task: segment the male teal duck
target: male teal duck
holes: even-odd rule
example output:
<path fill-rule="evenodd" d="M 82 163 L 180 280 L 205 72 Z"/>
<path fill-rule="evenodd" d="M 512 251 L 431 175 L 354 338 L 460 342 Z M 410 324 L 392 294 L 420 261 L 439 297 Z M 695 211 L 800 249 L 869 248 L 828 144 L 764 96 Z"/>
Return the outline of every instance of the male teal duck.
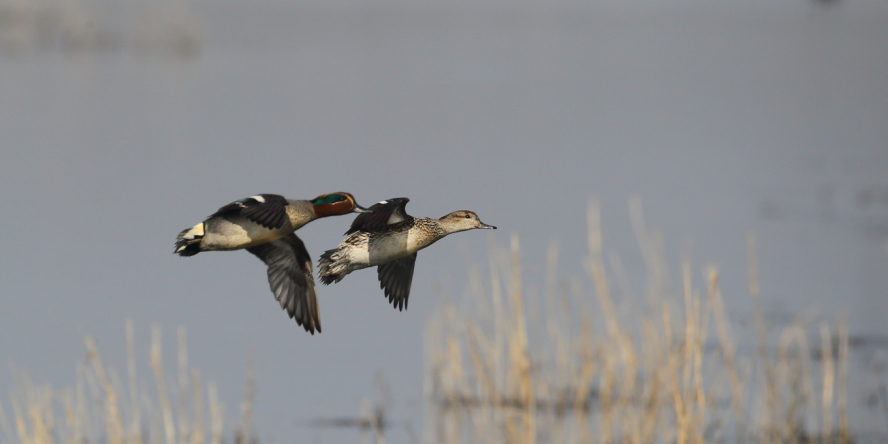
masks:
<path fill-rule="evenodd" d="M 282 308 L 301 326 L 310 333 L 321 332 L 317 300 L 312 271 L 312 260 L 304 244 L 294 232 L 313 220 L 323 217 L 370 211 L 358 205 L 351 194 L 342 192 L 321 195 L 311 200 L 292 200 L 276 194 L 259 194 L 236 201 L 222 207 L 204 221 L 189 229 L 183 230 L 177 237 L 174 253 L 184 256 L 192 256 L 204 251 L 222 251 L 244 249 L 255 255 L 268 266 L 267 276 L 272 292 Z"/>
<path fill-rule="evenodd" d="M 415 263 L 418 251 L 431 245 L 449 234 L 474 229 L 496 229 L 496 227 L 482 223 L 474 212 L 463 210 L 452 212 L 438 219 L 414 218 L 404 211 L 409 198 L 395 198 L 382 201 L 370 207 L 371 213 L 360 214 L 356 217 L 346 235 L 352 234 L 336 248 L 325 252 L 319 260 L 319 279 L 326 285 L 341 281 L 348 273 L 377 265 L 378 279 L 386 297 L 399 311 L 407 308 Z"/>

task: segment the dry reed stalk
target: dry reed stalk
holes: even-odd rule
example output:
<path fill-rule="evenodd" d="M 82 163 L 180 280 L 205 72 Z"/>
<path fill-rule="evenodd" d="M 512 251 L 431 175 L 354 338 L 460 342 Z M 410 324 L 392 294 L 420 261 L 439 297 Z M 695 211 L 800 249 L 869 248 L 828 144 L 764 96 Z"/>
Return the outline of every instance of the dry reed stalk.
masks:
<path fill-rule="evenodd" d="M 254 369 L 253 360 L 253 354 L 250 350 L 248 354 L 246 375 L 245 376 L 245 388 L 243 400 L 241 404 L 241 414 L 242 418 L 238 433 L 235 440 L 237 444 L 254 444 L 252 436 L 252 426 L 253 407 L 255 399 L 257 376 Z"/>
<path fill-rule="evenodd" d="M 514 311 L 513 335 L 510 350 L 512 368 L 516 371 L 512 376 L 518 383 L 518 395 L 522 401 L 524 407 L 522 415 L 522 419 L 524 430 L 523 442 L 527 444 L 535 443 L 534 402 L 530 371 L 530 361 L 528 353 L 527 327 L 523 303 L 520 259 L 518 237 L 513 234 L 511 238 L 512 256 L 512 268 L 511 272 L 512 282 L 511 300 Z"/>
<path fill-rule="evenodd" d="M 731 332 L 718 284 L 718 275 L 713 271 L 709 278 L 709 294 L 710 304 L 713 309 L 713 316 L 719 339 L 725 369 L 728 374 L 731 396 L 731 405 L 737 416 L 735 422 L 736 438 L 739 443 L 744 442 L 744 435 L 743 431 L 746 425 L 746 413 L 744 407 L 743 383 L 738 371 L 735 359 L 734 343 L 731 338 Z"/>
<path fill-rule="evenodd" d="M 478 403 L 486 403 L 495 406 L 500 406 L 501 402 L 494 381 L 494 375 L 491 373 L 489 364 L 484 359 L 482 350 L 486 350 L 490 347 L 478 344 L 483 340 L 473 325 L 467 322 L 466 328 L 467 340 L 474 371 L 475 378 L 478 382 L 478 389 L 473 391 L 478 395 Z"/>
<path fill-rule="evenodd" d="M 546 256 L 544 305 L 547 317 L 545 323 L 549 343 L 553 344 L 551 357 L 555 363 L 553 374 L 550 378 L 540 375 L 536 381 L 540 385 L 541 399 L 547 399 L 550 395 L 558 402 L 566 405 L 572 401 L 568 392 L 558 393 L 543 393 L 553 388 L 552 384 L 559 386 L 565 386 L 569 381 L 571 370 L 570 343 L 568 338 L 570 325 L 570 302 L 566 294 L 560 294 L 558 287 L 558 242 L 552 241 L 548 246 Z M 549 421 L 550 427 L 557 427 L 560 434 L 565 429 L 560 422 Z M 542 429 L 546 427 L 542 425 L 538 426 Z"/>
<path fill-rule="evenodd" d="M 212 437 L 211 444 L 222 444 L 223 434 L 223 429 L 224 407 L 219 400 L 218 393 L 218 389 L 215 382 L 210 382 L 208 386 L 208 397 L 210 413 L 211 435 Z"/>
<path fill-rule="evenodd" d="M 670 381 L 670 395 L 672 399 L 675 418 L 675 422 L 676 444 L 686 444 L 689 440 L 689 416 L 686 401 L 682 395 L 682 390 L 680 384 L 681 379 L 679 375 L 680 371 L 678 358 L 681 354 L 681 346 L 673 342 L 672 331 L 672 320 L 668 304 L 664 303 L 662 308 L 663 312 L 663 318 L 665 342 L 666 349 L 669 350 L 667 366 L 667 374 L 666 378 Z"/>
<path fill-rule="evenodd" d="M 587 269 L 596 287 L 596 291 L 606 322 L 608 332 L 612 337 L 617 336 L 621 330 L 617 311 L 610 296 L 609 287 L 604 268 L 602 256 L 602 236 L 600 224 L 600 210 L 598 202 L 592 201 L 589 206 L 587 214 L 588 235 L 587 239 L 590 258 L 586 261 Z"/>
<path fill-rule="evenodd" d="M 816 400 L 814 384 L 814 366 L 811 356 L 809 352 L 812 348 L 808 341 L 808 337 L 802 325 L 796 324 L 788 327 L 787 329 L 793 329 L 798 342 L 798 356 L 801 369 L 801 392 L 799 395 L 802 399 L 805 406 L 805 415 L 813 420 L 816 418 L 816 409 L 817 405 Z"/>
<path fill-rule="evenodd" d="M 837 383 L 837 402 L 839 426 L 839 431 L 838 440 L 840 444 L 846 444 L 851 441 L 849 420 L 848 415 L 848 399 L 847 395 L 848 389 L 849 367 L 849 336 L 847 324 L 843 316 L 838 325 L 838 360 Z"/>
<path fill-rule="evenodd" d="M 825 440 L 832 436 L 832 408 L 834 379 L 835 375 L 830 332 L 828 325 L 824 323 L 820 326 L 821 344 L 821 354 L 823 365 L 823 380 L 822 403 L 822 436 Z"/>
<path fill-rule="evenodd" d="M 88 418 L 88 405 L 86 391 L 86 383 L 85 370 L 83 366 L 78 364 L 76 367 L 76 372 L 74 392 L 74 396 L 76 404 L 74 408 L 75 410 L 74 418 L 75 424 L 75 430 L 72 434 L 72 439 L 76 439 L 78 443 L 82 441 L 88 441 L 88 438 L 92 436 L 91 424 Z"/>
<path fill-rule="evenodd" d="M 492 302 L 493 310 L 493 329 L 494 341 L 489 360 L 493 363 L 493 373 L 496 375 L 502 375 L 505 371 L 505 363 L 500 351 L 505 349 L 505 343 L 508 332 L 506 327 L 505 312 L 502 293 L 502 289 L 500 283 L 500 276 L 494 254 L 491 254 L 489 260 L 490 280 L 491 278 L 490 298 Z M 498 387 L 502 390 L 506 387 Z M 455 310 L 452 315 L 456 315 Z"/>
<path fill-rule="evenodd" d="M 131 422 L 129 436 L 129 442 L 133 444 L 142 444 L 141 419 L 141 415 L 136 361 L 135 354 L 135 330 L 133 318 L 126 319 L 126 339 L 127 361 L 128 378 L 129 384 Z"/>
<path fill-rule="evenodd" d="M 204 444 L 204 433 L 203 426 L 204 422 L 203 413 L 203 403 L 200 374 L 198 370 L 194 368 L 191 375 L 192 380 L 191 382 L 193 403 L 194 425 L 191 437 L 190 444 Z"/>
<path fill-rule="evenodd" d="M 174 420 L 168 397 L 165 378 L 163 373 L 162 358 L 162 334 L 159 326 L 154 325 L 152 329 L 151 360 L 152 366 L 154 373 L 157 391 L 160 404 L 165 441 L 166 444 L 176 444 Z"/>
<path fill-rule="evenodd" d="M 760 292 L 756 254 L 756 237 L 750 232 L 747 236 L 748 277 L 749 291 L 752 304 L 755 329 L 758 340 L 758 348 L 759 358 L 764 374 L 765 381 L 766 399 L 761 418 L 763 428 L 765 432 L 764 443 L 771 442 L 771 432 L 775 427 L 772 420 L 779 404 L 779 398 L 774 380 L 774 369 L 769 356 L 767 344 L 767 331 L 765 326 Z"/>
<path fill-rule="evenodd" d="M 96 376 L 105 394 L 105 414 L 107 415 L 105 421 L 108 434 L 108 439 L 110 444 L 121 444 L 123 440 L 123 425 L 119 411 L 117 395 L 106 374 L 104 367 L 101 362 L 95 342 L 91 337 L 86 337 L 85 342 L 88 352 L 88 360 L 92 365 Z"/>
<path fill-rule="evenodd" d="M 600 410 L 599 431 L 598 435 L 600 443 L 607 444 L 613 442 L 614 438 L 614 434 L 612 430 L 614 404 L 613 397 L 614 375 L 615 371 L 612 367 L 612 361 L 605 359 L 602 365 L 602 371 L 599 380 L 599 400 Z"/>
<path fill-rule="evenodd" d="M 795 328 L 785 328 L 781 334 L 776 347 L 777 351 L 776 357 L 777 363 L 776 382 L 779 387 L 785 384 L 790 384 L 790 393 L 788 404 L 782 407 L 784 411 L 781 432 L 782 436 L 791 436 L 796 433 L 798 427 L 799 403 L 804 401 L 799 399 L 799 396 L 793 394 L 798 393 L 801 381 L 795 376 L 799 371 L 802 365 L 801 359 L 795 359 L 800 350 L 792 345 L 796 342 L 797 331 Z"/>
<path fill-rule="evenodd" d="M 620 328 L 617 311 L 609 293 L 609 288 L 604 269 L 602 255 L 602 235 L 600 221 L 600 207 L 598 201 L 591 201 L 588 206 L 587 213 L 587 222 L 589 258 L 586 262 L 588 272 L 596 288 L 596 294 L 604 316 L 608 334 L 612 338 L 620 338 Z M 600 428 L 599 438 L 601 443 L 610 443 L 616 438 L 612 430 L 614 419 L 615 401 L 614 397 L 615 375 L 618 371 L 614 360 L 606 359 L 602 366 L 599 387 L 601 413 L 599 422 Z"/>
<path fill-rule="evenodd" d="M 685 263 L 683 267 L 683 278 L 688 309 L 685 321 L 687 325 L 685 329 L 688 333 L 686 339 L 686 346 L 690 351 L 685 365 L 692 368 L 686 372 L 688 383 L 687 387 L 689 400 L 689 404 L 693 406 L 692 425 L 693 435 L 693 442 L 703 443 L 703 435 L 706 425 L 706 419 L 707 403 L 703 377 L 704 345 L 708 336 L 709 315 L 711 308 L 708 297 L 705 306 L 699 294 L 694 290 L 691 281 L 691 273 L 690 264 Z M 709 277 L 714 276 L 717 283 L 717 273 L 714 268 L 710 268 Z"/>
<path fill-rule="evenodd" d="M 74 444 L 80 441 L 78 439 L 70 430 L 74 429 L 74 425 L 76 421 L 75 416 L 73 395 L 70 389 L 67 389 L 61 394 L 60 399 L 64 413 L 66 426 L 69 431 L 66 438 L 65 440 L 66 444 Z"/>
<path fill-rule="evenodd" d="M 451 379 L 449 382 L 451 390 L 449 392 L 450 401 L 452 405 L 456 405 L 459 401 L 458 396 L 462 392 L 463 368 L 459 343 L 455 338 L 448 338 L 447 343 L 447 350 L 449 354 L 450 371 Z M 449 420 L 447 423 L 449 427 L 445 427 L 443 430 L 445 437 L 450 437 L 444 442 L 452 442 L 458 438 L 460 428 L 460 418 L 456 413 L 448 415 Z"/>
<path fill-rule="evenodd" d="M 595 362 L 595 353 L 593 349 L 591 314 L 581 315 L 579 320 L 580 326 L 580 341 L 576 344 L 579 348 L 580 364 L 579 376 L 574 401 L 574 428 L 580 431 L 576 435 L 576 442 L 588 443 L 592 441 L 588 416 L 584 408 L 586 404 L 586 398 L 594 383 L 594 377 L 601 366 Z M 573 285 L 575 292 L 579 290 L 579 285 Z"/>
<path fill-rule="evenodd" d="M 660 399 L 660 395 L 661 378 L 656 371 L 651 370 L 648 374 L 648 386 L 646 389 L 647 393 L 644 399 L 644 407 L 642 415 L 643 420 L 641 429 L 640 444 L 646 444 L 653 443 L 655 438 L 657 429 L 660 422 L 659 413 L 661 406 Z"/>
<path fill-rule="evenodd" d="M 179 389 L 178 398 L 179 398 L 177 415 L 179 431 L 179 444 L 189 444 L 191 433 L 189 429 L 190 420 L 189 417 L 189 410 L 187 404 L 187 396 L 190 392 L 189 387 L 189 378 L 187 344 L 187 335 L 184 326 L 179 326 L 177 330 L 178 348 L 177 358 L 178 366 L 178 379 Z"/>

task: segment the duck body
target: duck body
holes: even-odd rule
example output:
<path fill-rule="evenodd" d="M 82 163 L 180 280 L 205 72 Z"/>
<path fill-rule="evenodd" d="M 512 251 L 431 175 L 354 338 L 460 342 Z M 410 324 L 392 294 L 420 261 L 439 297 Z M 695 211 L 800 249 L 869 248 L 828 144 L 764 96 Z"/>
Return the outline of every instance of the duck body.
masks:
<path fill-rule="evenodd" d="M 362 214 L 357 217 L 346 235 L 352 234 L 335 249 L 329 250 L 322 255 L 319 264 L 319 279 L 326 285 L 340 281 L 351 272 L 377 265 L 380 286 L 394 306 L 400 310 L 406 308 L 409 295 L 417 252 L 431 245 L 452 233 L 474 229 L 497 229 L 481 222 L 474 212 L 463 210 L 453 212 L 439 219 L 427 218 L 415 218 L 404 212 L 408 198 L 395 198 L 380 202 L 370 207 L 371 213 Z"/>
<path fill-rule="evenodd" d="M 263 261 L 268 267 L 267 274 L 271 290 L 283 309 L 303 328 L 313 334 L 321 331 L 311 258 L 304 244 L 294 232 L 315 219 L 328 216 L 367 211 L 358 205 L 350 194 L 341 192 L 322 195 L 312 200 L 291 200 L 275 194 L 260 194 L 241 199 L 224 206 L 200 223 L 179 233 L 176 240 L 174 253 L 183 256 L 192 256 L 205 251 L 227 251 L 245 249 Z"/>
<path fill-rule="evenodd" d="M 287 199 L 282 196 L 273 194 L 259 194 L 242 199 L 222 207 L 203 222 L 196 225 L 192 228 L 181 232 L 176 244 L 176 253 L 182 256 L 190 256 L 203 251 L 228 251 L 253 247 L 274 241 L 291 233 L 319 217 L 315 211 L 312 201 Z"/>
<path fill-rule="evenodd" d="M 368 231 L 358 231 L 341 243 L 340 247 L 335 250 L 340 265 L 345 266 L 348 271 L 338 276 L 337 283 L 346 274 L 361 269 L 376 266 L 414 254 L 420 250 L 427 247 L 441 239 L 448 234 L 434 219 L 424 218 L 417 218 L 387 226 L 382 230 Z M 326 274 L 321 271 L 322 281 Z M 334 272 L 328 269 L 322 270 Z"/>

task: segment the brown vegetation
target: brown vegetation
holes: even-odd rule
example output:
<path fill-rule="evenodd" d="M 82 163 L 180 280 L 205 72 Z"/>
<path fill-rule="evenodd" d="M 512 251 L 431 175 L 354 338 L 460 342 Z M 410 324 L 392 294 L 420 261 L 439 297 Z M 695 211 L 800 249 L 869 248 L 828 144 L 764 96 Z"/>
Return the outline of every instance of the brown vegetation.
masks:
<path fill-rule="evenodd" d="M 482 285 L 480 276 L 473 275 L 474 294 L 466 310 L 445 309 L 429 322 L 427 336 L 427 395 L 431 401 L 426 423 L 427 442 L 442 443 L 663 443 L 760 442 L 765 443 L 850 442 L 847 402 L 848 362 L 848 333 L 844 323 L 822 324 L 813 333 L 802 321 L 790 323 L 772 337 L 763 319 L 754 259 L 754 238 L 750 236 L 749 291 L 753 308 L 756 346 L 749 353 L 738 353 L 739 341 L 723 303 L 717 269 L 708 267 L 697 285 L 689 262 L 681 266 L 681 291 L 671 293 L 660 237 L 646 231 L 638 204 L 633 207 L 633 223 L 649 270 L 643 308 L 632 308 L 630 286 L 618 259 L 604 260 L 597 204 L 592 204 L 588 213 L 590 258 L 585 265 L 595 289 L 593 297 L 584 291 L 579 279 L 560 291 L 557 283 L 557 248 L 550 249 L 544 301 L 535 301 L 523 288 L 517 236 L 512 238 L 511 253 L 491 260 L 489 286 Z M 536 302 L 541 302 L 545 313 L 530 321 L 526 318 L 537 315 Z M 615 296 L 611 274 L 620 285 L 619 298 Z M 810 350 L 820 349 L 819 360 Z"/>
<path fill-rule="evenodd" d="M 127 321 L 127 380 L 122 380 L 118 373 L 103 364 L 94 340 L 88 336 L 85 340 L 87 352 L 86 360 L 78 364 L 75 386 L 61 389 L 32 383 L 25 374 L 15 374 L 16 383 L 11 390 L 11 412 L 5 411 L 0 401 L 0 444 L 222 444 L 224 408 L 219 400 L 217 388 L 213 382 L 203 383 L 199 372 L 189 367 L 184 328 L 180 328 L 178 334 L 178 377 L 174 388 L 169 388 L 162 360 L 162 341 L 160 328 L 153 328 L 150 360 L 154 378 L 154 389 L 149 388 L 147 382 L 138 380 L 133 322 Z M 235 443 L 249 443 L 250 415 L 252 400 L 252 378 L 248 375 L 242 422 L 236 432 Z M 169 393 L 177 395 L 171 399 Z"/>
<path fill-rule="evenodd" d="M 795 321 L 771 332 L 762 314 L 756 271 L 754 237 L 749 238 L 749 291 L 753 314 L 754 338 L 741 338 L 724 305 L 716 268 L 707 266 L 702 279 L 695 280 L 690 262 L 681 264 L 680 292 L 671 291 L 660 236 L 647 232 L 637 204 L 631 216 L 649 273 L 642 303 L 631 299 L 632 286 L 617 257 L 604 261 L 597 205 L 591 205 L 588 213 L 590 258 L 584 263 L 594 287 L 594 296 L 585 291 L 579 278 L 559 285 L 556 246 L 549 249 L 545 290 L 540 301 L 523 285 L 517 236 L 512 238 L 511 252 L 491 255 L 489 282 L 485 286 L 476 268 L 470 270 L 472 294 L 469 306 L 442 308 L 428 323 L 426 341 L 426 393 L 428 400 L 425 443 L 694 443 L 853 443 L 848 417 L 849 343 L 847 328 L 842 321 L 812 327 L 810 321 Z M 184 329 L 179 329 L 178 376 L 170 388 L 163 368 L 160 329 L 153 329 L 150 357 L 154 388 L 138 380 L 132 324 L 127 324 L 128 367 L 125 381 L 103 364 L 93 339 L 86 338 L 87 359 L 78 366 L 75 386 L 59 390 L 30 382 L 26 376 L 17 375 L 8 411 L 0 401 L 0 444 L 222 444 L 224 411 L 213 383 L 203 383 L 198 371 L 189 367 Z M 384 442 L 383 430 L 389 426 L 383 406 L 354 419 L 315 422 L 315 426 L 373 430 L 376 442 Z M 251 423 L 255 377 L 249 371 L 241 423 L 234 431 L 234 444 L 254 444 Z"/>

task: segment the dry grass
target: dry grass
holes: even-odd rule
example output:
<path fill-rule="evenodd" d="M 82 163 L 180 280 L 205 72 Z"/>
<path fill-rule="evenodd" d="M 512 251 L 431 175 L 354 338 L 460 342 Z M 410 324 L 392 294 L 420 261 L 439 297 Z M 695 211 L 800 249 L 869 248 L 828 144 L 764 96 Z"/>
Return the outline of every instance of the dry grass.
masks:
<path fill-rule="evenodd" d="M 430 401 L 425 428 L 427 443 L 655 443 L 696 444 L 722 442 L 741 443 L 853 443 L 848 420 L 849 338 L 844 321 L 816 325 L 808 319 L 792 322 L 776 332 L 768 328 L 763 317 L 755 260 L 755 239 L 749 238 L 749 293 L 754 315 L 752 337 L 741 337 L 725 308 L 716 268 L 706 267 L 701 278 L 694 279 L 693 267 L 685 261 L 680 268 L 680 290 L 674 292 L 663 256 L 662 237 L 646 230 L 639 205 L 633 205 L 632 220 L 648 270 L 642 301 L 630 297 L 634 288 L 617 257 L 604 258 L 597 205 L 589 206 L 589 257 L 585 264 L 595 294 L 584 290 L 584 280 L 572 279 L 565 286 L 557 274 L 557 246 L 547 252 L 546 286 L 541 299 L 524 288 L 517 236 L 512 238 L 510 252 L 491 255 L 489 282 L 485 285 L 476 268 L 470 271 L 473 296 L 460 311 L 448 306 L 429 321 L 426 342 L 426 395 Z M 178 331 L 177 378 L 169 379 L 163 365 L 161 330 L 153 329 L 150 356 L 153 387 L 138 378 L 133 325 L 127 323 L 127 372 L 125 381 L 103 364 L 94 341 L 86 337 L 87 360 L 78 365 L 75 386 L 61 389 L 35 384 L 19 373 L 11 392 L 10 410 L 0 401 L 0 444 L 222 444 L 224 411 L 213 383 L 203 383 L 198 371 L 189 367 L 184 329 Z M 234 444 L 255 444 L 251 428 L 256 375 L 248 371 L 241 423 L 234 431 Z M 384 442 L 385 411 L 367 409 L 356 422 L 346 417 L 347 425 L 372 430 L 377 443 Z M 888 390 L 880 385 L 880 397 L 888 407 Z"/>
<path fill-rule="evenodd" d="M 0 55 L 20 56 L 36 52 L 51 52 L 71 55 L 119 52 L 143 56 L 150 55 L 171 56 L 183 61 L 194 59 L 202 52 L 206 31 L 204 21 L 195 11 L 192 2 L 185 0 L 176 0 L 133 2 L 122 2 L 116 6 L 84 0 L 0 0 Z M 107 12 L 118 11 L 116 15 Z"/>
<path fill-rule="evenodd" d="M 216 385 L 212 382 L 204 383 L 198 371 L 189 367 L 185 331 L 181 327 L 178 332 L 178 379 L 169 381 L 162 359 L 162 336 L 159 328 L 153 328 L 150 355 L 150 365 L 153 376 L 153 388 L 149 388 L 149 382 L 139 380 L 135 352 L 135 335 L 132 321 L 127 321 L 127 380 L 123 381 L 114 369 L 106 367 L 92 338 L 85 338 L 87 354 L 84 362 L 78 364 L 74 386 L 60 389 L 33 383 L 22 373 L 14 374 L 15 382 L 11 392 L 11 410 L 4 409 L 4 403 L 0 403 L 0 444 L 222 444 L 224 407 L 220 402 Z M 234 441 L 244 443 L 243 437 L 249 437 L 249 421 L 247 416 L 252 404 L 252 392 L 248 389 L 243 408 L 245 417 Z"/>
<path fill-rule="evenodd" d="M 687 261 L 681 265 L 680 291 L 672 291 L 665 263 L 661 237 L 646 230 L 638 203 L 632 205 L 632 219 L 649 274 L 642 303 L 631 300 L 632 288 L 617 257 L 604 260 L 597 204 L 591 204 L 588 214 L 590 256 L 585 266 L 594 287 L 594 296 L 588 294 L 578 278 L 565 286 L 558 286 L 556 246 L 548 254 L 548 280 L 542 301 L 524 293 L 517 236 L 512 238 L 511 252 L 491 258 L 489 284 L 473 273 L 474 294 L 462 311 L 448 306 L 429 322 L 427 334 L 427 395 L 431 401 L 426 423 L 426 443 L 667 443 L 758 442 L 767 443 L 850 442 L 847 402 L 848 360 L 848 331 L 842 320 L 810 328 L 805 321 L 794 322 L 772 333 L 763 319 L 756 271 L 754 238 L 749 236 L 749 291 L 753 308 L 755 338 L 739 338 L 722 301 L 718 270 L 708 266 L 700 279 L 694 279 L 693 267 Z M 740 344 L 755 346 L 742 354 Z"/>

